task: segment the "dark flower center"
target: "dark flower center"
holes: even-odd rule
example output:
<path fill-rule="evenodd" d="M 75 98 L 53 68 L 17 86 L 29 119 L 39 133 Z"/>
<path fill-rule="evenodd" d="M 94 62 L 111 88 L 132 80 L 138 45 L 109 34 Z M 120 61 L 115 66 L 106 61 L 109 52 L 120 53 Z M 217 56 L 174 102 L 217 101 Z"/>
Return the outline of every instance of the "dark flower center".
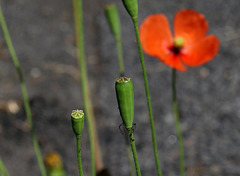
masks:
<path fill-rule="evenodd" d="M 175 37 L 173 41 L 173 45 L 170 49 L 172 53 L 173 52 L 176 56 L 177 55 L 181 52 L 182 47 L 183 47 L 185 42 L 183 38 L 181 37 L 177 37 L 176 38 Z"/>
<path fill-rule="evenodd" d="M 176 55 L 178 55 L 180 53 L 181 49 L 181 48 L 174 46 L 170 48 L 171 52 L 172 52 Z"/>

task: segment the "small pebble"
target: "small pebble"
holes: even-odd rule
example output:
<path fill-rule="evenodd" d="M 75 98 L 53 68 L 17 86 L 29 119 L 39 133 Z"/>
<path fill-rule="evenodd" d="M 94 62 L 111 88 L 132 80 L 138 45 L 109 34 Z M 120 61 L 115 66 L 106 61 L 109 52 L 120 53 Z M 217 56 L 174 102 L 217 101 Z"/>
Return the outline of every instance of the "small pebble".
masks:
<path fill-rule="evenodd" d="M 177 139 L 176 136 L 172 135 L 171 134 L 168 138 L 168 142 L 171 144 L 172 144 L 176 143 Z"/>
<path fill-rule="evenodd" d="M 18 112 L 19 112 L 20 108 L 18 104 L 15 100 L 9 100 L 7 104 L 7 108 L 10 113 L 15 114 Z"/>
<path fill-rule="evenodd" d="M 30 74 L 33 78 L 37 78 L 41 76 L 42 74 L 41 70 L 39 68 L 35 67 L 31 69 Z"/>
<path fill-rule="evenodd" d="M 209 70 L 206 68 L 201 68 L 200 71 L 200 76 L 203 78 L 205 78 L 209 76 Z"/>

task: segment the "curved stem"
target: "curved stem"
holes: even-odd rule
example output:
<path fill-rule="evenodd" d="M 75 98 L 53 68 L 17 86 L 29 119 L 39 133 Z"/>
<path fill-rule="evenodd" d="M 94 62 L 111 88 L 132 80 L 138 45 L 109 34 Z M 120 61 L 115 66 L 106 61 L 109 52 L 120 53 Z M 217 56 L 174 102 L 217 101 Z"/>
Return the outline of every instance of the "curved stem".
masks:
<path fill-rule="evenodd" d="M 149 115 L 151 128 L 152 138 L 154 154 L 156 167 L 157 168 L 158 176 L 160 176 L 162 175 L 161 172 L 160 164 L 158 154 L 157 144 L 156 139 L 155 128 L 153 116 L 152 109 L 151 101 L 150 96 L 148 82 L 146 70 L 145 66 L 143 53 L 141 44 L 139 34 L 138 26 L 137 21 L 136 19 L 132 19 L 134 24 L 134 27 L 136 35 L 138 47 L 138 51 L 139 51 L 141 65 L 144 79 L 145 90 L 147 101 Z"/>
<path fill-rule="evenodd" d="M 134 160 L 136 170 L 137 176 L 141 176 L 140 168 L 138 160 L 136 148 L 134 139 L 133 132 L 131 128 L 127 129 L 128 133 L 131 146 Z"/>
<path fill-rule="evenodd" d="M 29 101 L 26 86 L 24 81 L 23 76 L 18 59 L 13 46 L 11 39 L 2 11 L 1 6 L 0 9 L 0 20 L 1 26 L 3 30 L 4 35 L 6 42 L 16 70 L 20 81 L 20 85 L 22 93 L 24 104 L 26 114 L 28 122 L 28 123 L 32 137 L 34 147 L 36 155 L 42 176 L 46 176 L 47 175 L 45 167 L 40 150 L 39 145 L 34 129 L 32 120 L 32 116 Z"/>
<path fill-rule="evenodd" d="M 182 136 L 180 122 L 179 117 L 179 113 L 177 103 L 177 99 L 176 82 L 176 70 L 174 69 L 172 69 L 172 94 L 173 108 L 175 123 L 177 133 L 179 149 L 180 161 L 179 159 L 180 169 L 180 175 L 183 176 L 185 175 L 185 171 L 184 156 L 184 148 Z"/>
<path fill-rule="evenodd" d="M 93 124 L 93 118 L 90 118 L 90 101 L 88 89 L 87 75 L 85 59 L 84 48 L 84 43 L 83 26 L 82 7 L 82 0 L 73 0 L 74 15 L 75 29 L 76 36 L 77 54 L 78 63 L 79 67 L 79 71 L 81 79 L 82 93 L 83 98 L 84 108 L 85 115 L 87 122 L 89 136 L 91 155 L 91 168 L 92 176 L 96 176 L 95 159 L 94 143 Z"/>
<path fill-rule="evenodd" d="M 77 144 L 77 152 L 78 164 L 79 172 L 79 176 L 83 176 L 82 164 L 81 159 L 81 135 L 77 135 L 79 136 L 76 136 Z"/>

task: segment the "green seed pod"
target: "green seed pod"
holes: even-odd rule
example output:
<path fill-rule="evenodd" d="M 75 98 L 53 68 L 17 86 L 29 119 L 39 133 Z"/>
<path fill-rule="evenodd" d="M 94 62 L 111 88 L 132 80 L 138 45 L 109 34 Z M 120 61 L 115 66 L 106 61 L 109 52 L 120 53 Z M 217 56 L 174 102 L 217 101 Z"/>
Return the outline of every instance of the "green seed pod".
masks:
<path fill-rule="evenodd" d="M 77 134 L 77 136 L 82 134 L 84 127 L 84 114 L 82 110 L 73 110 L 71 114 L 71 118 L 73 131 L 76 136 Z"/>
<path fill-rule="evenodd" d="M 111 29 L 111 30 L 113 33 L 116 39 L 120 39 L 121 38 L 120 25 L 120 21 L 117 9 L 118 8 L 114 5 L 116 4 L 110 4 L 105 6 L 105 14 L 106 16 Z"/>
<path fill-rule="evenodd" d="M 117 79 L 116 80 L 115 87 L 118 104 L 120 113 L 121 116 L 124 124 L 127 129 L 132 127 L 134 115 L 134 97 L 133 84 L 130 78 L 125 77 L 121 77 Z"/>
<path fill-rule="evenodd" d="M 129 14 L 133 20 L 137 20 L 138 12 L 138 0 L 122 0 L 125 7 Z"/>

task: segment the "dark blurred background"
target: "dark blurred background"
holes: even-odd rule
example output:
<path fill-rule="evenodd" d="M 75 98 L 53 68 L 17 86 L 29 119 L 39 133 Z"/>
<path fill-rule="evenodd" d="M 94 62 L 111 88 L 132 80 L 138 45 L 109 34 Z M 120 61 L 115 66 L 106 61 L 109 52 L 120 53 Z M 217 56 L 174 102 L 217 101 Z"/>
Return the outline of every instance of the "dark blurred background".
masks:
<path fill-rule="evenodd" d="M 187 0 L 172 0 L 168 1 L 158 0 L 139 0 L 139 24 L 149 15 L 153 13 L 164 13 L 172 23 L 174 15 L 178 10 L 186 8 L 194 9 L 204 14 L 209 23 L 209 32 L 218 36 L 221 42 L 219 53 L 212 61 L 202 66 L 194 68 L 189 68 L 187 72 L 178 72 L 178 97 L 185 151 L 186 170 L 187 176 L 240 176 L 240 170 L 240 107 L 240 64 L 239 60 L 240 52 L 240 0 L 203 0 L 199 1 Z M 0 0 L 6 20 L 24 75 L 31 103 L 34 123 L 41 147 L 42 154 L 45 155 L 52 151 L 57 151 L 63 159 L 65 168 L 68 176 L 73 176 L 78 174 L 75 140 L 71 127 L 70 114 L 73 109 L 82 109 L 83 107 L 75 49 L 73 19 L 72 1 L 56 0 Z M 121 123 L 115 96 L 114 83 L 118 75 L 117 53 L 114 39 L 107 24 L 104 14 L 104 6 L 109 3 L 116 3 L 121 17 L 123 48 L 127 76 L 132 77 L 135 88 L 135 121 L 137 125 L 135 132 L 135 138 L 142 175 L 157 175 L 155 167 L 151 141 L 151 135 L 142 74 L 133 27 L 132 23 L 120 0 L 88 0 L 83 2 L 84 12 L 85 49 L 90 87 L 104 164 L 110 171 L 112 176 L 130 176 L 124 140 L 118 128 Z M 18 78 L 10 56 L 1 29 L 0 32 L 0 156 L 8 169 L 11 175 L 39 176 L 40 175 L 24 111 Z M 163 175 L 172 176 L 179 176 L 178 161 L 178 148 L 171 104 L 171 69 L 154 58 L 145 55 L 148 76 L 160 158 Z M 82 144 L 82 155 L 83 167 L 85 175 L 90 175 L 90 155 L 87 128 L 85 128 Z"/>

